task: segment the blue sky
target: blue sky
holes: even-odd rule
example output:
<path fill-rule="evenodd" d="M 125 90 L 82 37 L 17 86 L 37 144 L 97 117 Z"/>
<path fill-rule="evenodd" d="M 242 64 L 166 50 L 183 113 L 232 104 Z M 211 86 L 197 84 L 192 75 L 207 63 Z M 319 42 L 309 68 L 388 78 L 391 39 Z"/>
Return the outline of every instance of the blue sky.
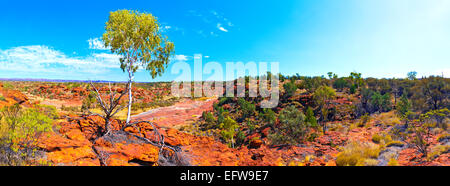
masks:
<path fill-rule="evenodd" d="M 38 78 L 86 80 L 90 79 L 113 80 L 121 81 L 126 79 L 126 75 L 120 70 L 116 56 L 96 45 L 103 32 L 110 11 L 121 9 L 129 9 L 151 13 L 157 17 L 169 39 L 175 43 L 176 55 L 172 62 L 183 61 L 193 64 L 193 54 L 201 54 L 209 58 L 203 58 L 203 62 L 218 62 L 222 64 L 226 62 L 279 62 L 280 71 L 284 74 L 324 75 L 331 70 L 341 76 L 346 76 L 353 71 L 361 72 L 364 77 L 404 77 L 408 71 L 417 71 L 419 76 L 426 76 L 432 74 L 450 76 L 450 1 L 446 0 L 287 0 L 280 1 L 256 0 L 167 0 L 87 1 L 83 0 L 73 1 L 27 1 L 3 0 L 0 7 L 0 78 Z M 170 73 L 170 67 L 163 76 L 154 80 L 144 71 L 137 72 L 136 81 L 170 81 L 178 75 Z"/>

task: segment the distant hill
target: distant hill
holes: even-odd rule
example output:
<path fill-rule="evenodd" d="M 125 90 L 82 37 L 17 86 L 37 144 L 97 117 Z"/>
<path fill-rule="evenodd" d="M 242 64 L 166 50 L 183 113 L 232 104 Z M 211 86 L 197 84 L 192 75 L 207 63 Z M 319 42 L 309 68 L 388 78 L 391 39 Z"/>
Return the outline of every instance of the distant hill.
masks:
<path fill-rule="evenodd" d="M 25 81 L 42 82 L 80 82 L 89 83 L 91 80 L 71 80 L 53 79 L 42 79 L 24 78 L 0 78 L 0 81 Z M 108 82 L 115 83 L 126 83 L 126 81 L 116 81 L 98 80 L 92 80 L 93 81 L 91 82 L 98 83 L 110 83 Z M 136 82 L 139 83 L 147 83 L 145 82 Z"/>

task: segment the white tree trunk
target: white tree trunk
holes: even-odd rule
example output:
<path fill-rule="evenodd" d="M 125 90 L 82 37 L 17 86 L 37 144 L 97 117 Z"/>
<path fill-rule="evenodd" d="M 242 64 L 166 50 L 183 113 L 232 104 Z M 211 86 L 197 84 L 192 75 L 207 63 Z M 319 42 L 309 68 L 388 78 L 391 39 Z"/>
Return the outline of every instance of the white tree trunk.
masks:
<path fill-rule="evenodd" d="M 129 70 L 129 85 L 128 89 L 129 97 L 128 110 L 126 124 L 128 125 L 130 122 L 131 118 L 131 114 L 132 98 L 132 84 L 134 76 Z"/>

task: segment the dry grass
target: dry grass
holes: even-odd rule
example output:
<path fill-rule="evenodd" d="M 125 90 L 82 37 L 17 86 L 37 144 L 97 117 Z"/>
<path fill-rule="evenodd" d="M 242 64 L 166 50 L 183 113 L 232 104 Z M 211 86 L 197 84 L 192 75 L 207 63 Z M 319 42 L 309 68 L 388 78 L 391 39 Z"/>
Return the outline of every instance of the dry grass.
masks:
<path fill-rule="evenodd" d="M 341 166 L 372 166 L 378 164 L 377 158 L 381 150 L 379 146 L 374 144 L 368 143 L 351 142 L 343 148 L 342 152 L 339 153 L 336 159 L 336 165 Z"/>

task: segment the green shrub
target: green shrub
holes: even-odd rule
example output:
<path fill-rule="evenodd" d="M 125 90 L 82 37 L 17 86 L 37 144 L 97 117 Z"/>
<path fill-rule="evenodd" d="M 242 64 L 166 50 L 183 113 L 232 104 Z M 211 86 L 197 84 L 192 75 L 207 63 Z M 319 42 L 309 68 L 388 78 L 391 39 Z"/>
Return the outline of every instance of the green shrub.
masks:
<path fill-rule="evenodd" d="M 240 108 L 242 111 L 242 116 L 243 118 L 247 118 L 251 116 L 255 113 L 256 109 L 255 105 L 249 102 L 248 102 L 243 98 L 239 98 L 238 101 L 238 105 L 239 103 Z"/>
<path fill-rule="evenodd" d="M 283 84 L 283 87 L 285 91 L 285 97 L 290 98 L 288 97 L 292 97 L 295 93 L 297 89 L 297 87 L 294 82 L 290 81 L 290 82 Z"/>
<path fill-rule="evenodd" d="M 308 107 L 306 111 L 305 122 L 309 123 L 309 126 L 314 127 L 318 127 L 318 125 L 317 120 L 315 116 L 312 108 L 310 107 Z"/>
<path fill-rule="evenodd" d="M 227 142 L 230 147 L 234 148 L 235 141 L 234 138 L 235 136 L 237 131 L 236 131 L 239 127 L 239 126 L 236 121 L 235 121 L 229 117 L 228 117 L 224 119 L 224 122 L 219 125 L 219 127 L 221 130 L 220 134 L 221 134 L 222 139 L 226 142 Z"/>
<path fill-rule="evenodd" d="M 298 109 L 293 106 L 289 106 L 281 111 L 279 116 L 280 126 L 276 127 L 274 133 L 270 134 L 269 137 L 274 145 L 278 145 L 287 144 L 298 144 L 304 141 L 307 136 L 309 129 L 309 124 L 305 120 L 305 115 Z"/>
<path fill-rule="evenodd" d="M 276 121 L 276 116 L 275 112 L 271 109 L 265 108 L 263 111 L 263 117 L 264 121 L 268 123 L 269 125 L 273 125 Z"/>
<path fill-rule="evenodd" d="M 47 115 L 49 113 L 44 113 L 38 108 L 22 109 L 19 104 L 2 108 L 0 114 L 1 118 L 0 151 L 0 165 L 26 165 L 30 164 L 34 157 L 37 149 L 37 140 L 41 134 L 52 130 L 52 124 L 53 120 Z"/>

